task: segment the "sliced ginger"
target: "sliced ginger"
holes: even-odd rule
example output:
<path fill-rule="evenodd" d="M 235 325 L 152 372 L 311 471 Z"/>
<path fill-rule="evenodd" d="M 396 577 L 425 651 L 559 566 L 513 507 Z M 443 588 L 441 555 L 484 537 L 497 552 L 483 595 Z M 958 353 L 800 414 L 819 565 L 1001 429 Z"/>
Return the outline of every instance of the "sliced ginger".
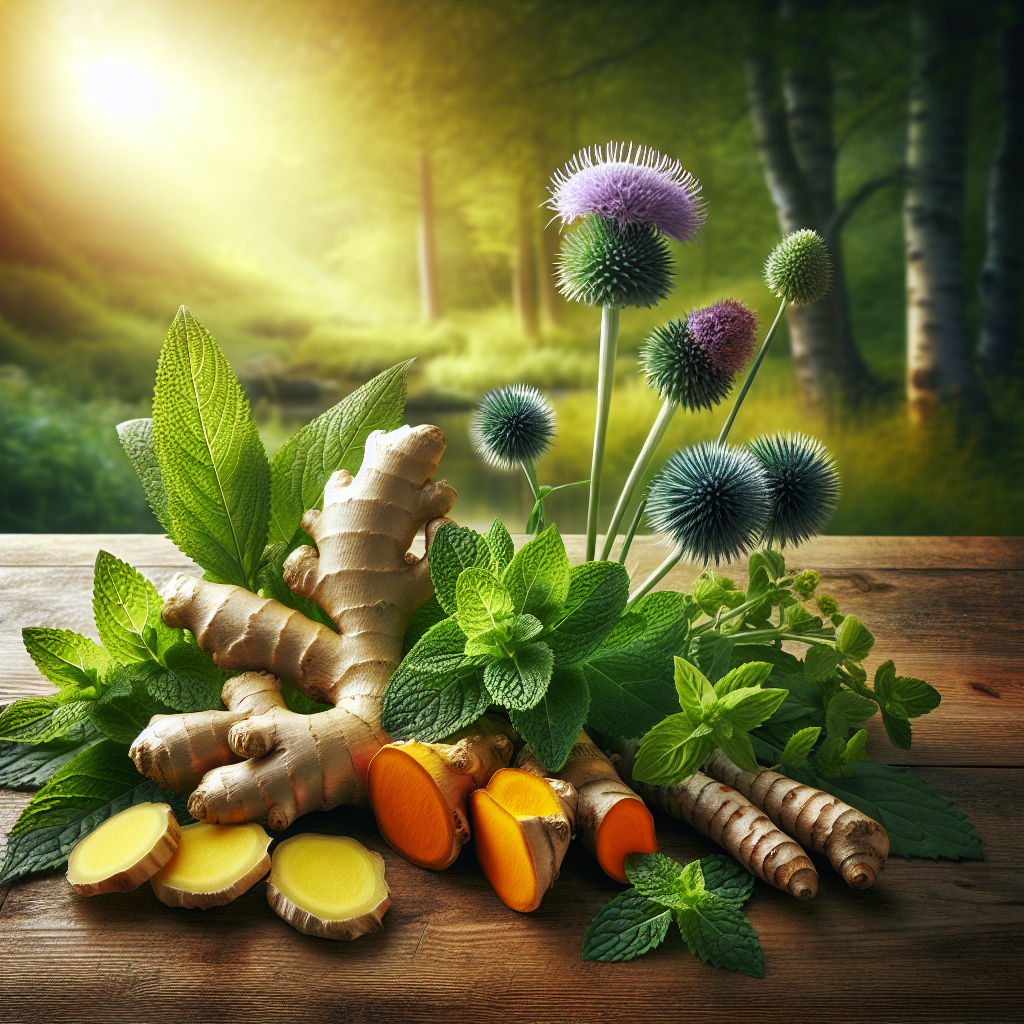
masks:
<path fill-rule="evenodd" d="M 178 845 L 181 832 L 169 804 L 146 802 L 134 805 L 109 818 L 78 843 L 70 853 L 67 877 L 78 893 L 88 896 L 110 892 L 128 892 L 139 886 L 163 867 L 172 857 Z"/>
<path fill-rule="evenodd" d="M 504 769 L 496 772 L 485 789 L 478 789 L 471 794 L 470 802 L 477 856 L 485 875 L 501 900 L 514 910 L 528 912 L 537 908 L 547 890 L 553 886 L 571 837 L 572 827 L 567 811 L 572 812 L 557 795 L 550 782 L 522 769 Z M 571 793 L 573 809 L 575 804 L 575 793 Z"/>
<path fill-rule="evenodd" d="M 272 908 L 291 925 L 306 934 L 341 940 L 352 940 L 362 935 L 383 930 L 382 917 L 390 906 L 389 889 L 385 880 L 385 866 L 382 858 L 352 838 L 302 833 L 283 842 L 274 850 L 271 872 L 267 885 L 267 898 Z"/>
<path fill-rule="evenodd" d="M 227 904 L 251 888 L 272 867 L 268 849 L 271 839 L 259 824 L 214 825 L 196 823 L 182 828 L 178 847 L 171 859 L 150 881 L 157 898 L 167 905 L 192 909 L 206 909 Z"/>

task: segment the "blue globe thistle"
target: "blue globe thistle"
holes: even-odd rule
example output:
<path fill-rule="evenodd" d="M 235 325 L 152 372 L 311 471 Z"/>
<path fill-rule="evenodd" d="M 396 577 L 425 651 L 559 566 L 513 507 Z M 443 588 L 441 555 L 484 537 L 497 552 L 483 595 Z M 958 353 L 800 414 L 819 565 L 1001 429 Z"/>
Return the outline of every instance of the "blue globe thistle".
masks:
<path fill-rule="evenodd" d="M 503 470 L 514 470 L 521 464 L 533 463 L 543 456 L 551 447 L 555 433 L 555 413 L 549 402 L 536 388 L 521 383 L 493 390 L 485 395 L 478 406 L 470 424 L 470 436 L 475 452 L 487 463 Z"/>
<path fill-rule="evenodd" d="M 733 374 L 718 367 L 703 348 L 696 344 L 689 332 L 685 320 L 675 320 L 657 328 L 649 335 L 640 351 L 641 365 L 646 374 L 648 386 L 657 389 L 662 400 L 670 400 L 689 410 L 710 409 L 728 395 L 733 383 Z"/>
<path fill-rule="evenodd" d="M 748 446 L 766 474 L 771 507 L 763 534 L 764 543 L 799 543 L 821 532 L 836 509 L 840 495 L 840 480 L 833 459 L 821 443 L 805 434 L 788 434 L 760 437 Z"/>
<path fill-rule="evenodd" d="M 764 267 L 764 279 L 769 288 L 776 297 L 798 305 L 806 305 L 823 299 L 830 290 L 833 274 L 832 262 L 828 249 L 820 235 L 808 228 L 788 233 L 770 253 Z"/>
<path fill-rule="evenodd" d="M 585 219 L 579 228 L 566 238 L 557 264 L 559 290 L 569 299 L 594 306 L 627 307 L 653 306 L 668 296 L 671 286 L 673 264 L 666 240 L 652 224 L 632 223 L 620 227 L 615 221 L 591 215 Z"/>
<path fill-rule="evenodd" d="M 770 507 L 765 472 L 748 449 L 706 442 L 673 454 L 650 486 L 646 519 L 655 530 L 666 535 L 683 549 L 683 554 L 696 562 L 727 560 L 741 556 L 751 548 L 763 531 Z"/>

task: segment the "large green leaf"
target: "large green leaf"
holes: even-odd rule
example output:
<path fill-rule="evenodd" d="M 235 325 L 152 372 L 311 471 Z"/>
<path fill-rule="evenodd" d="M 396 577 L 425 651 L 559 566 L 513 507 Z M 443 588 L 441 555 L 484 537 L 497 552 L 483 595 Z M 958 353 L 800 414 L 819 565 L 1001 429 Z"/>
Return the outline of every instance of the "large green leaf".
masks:
<path fill-rule="evenodd" d="M 512 596 L 516 612 L 532 614 L 548 627 L 556 621 L 568 594 L 570 574 L 569 565 L 562 540 L 555 525 L 552 525 L 516 552 L 501 578 Z"/>
<path fill-rule="evenodd" d="M 598 649 L 617 621 L 628 600 L 629 590 L 629 577 L 625 567 L 615 561 L 584 562 L 570 570 L 568 591 L 562 612 L 544 639 L 551 648 L 557 664 L 571 664 L 581 662 Z"/>
<path fill-rule="evenodd" d="M 367 437 L 375 430 L 391 431 L 403 423 L 407 388 L 407 376 L 412 360 L 407 360 L 384 371 L 302 428 L 280 448 L 270 463 L 270 524 L 269 541 L 289 544 L 306 510 L 322 507 L 324 488 L 332 473 L 343 469 L 355 474 L 361 466 Z"/>
<path fill-rule="evenodd" d="M 131 566 L 105 551 L 100 550 L 95 561 L 93 599 L 93 607 L 97 628 L 104 646 L 111 656 L 123 663 L 157 660 L 160 646 L 169 647 L 184 631 L 175 631 L 163 623 L 161 616 L 162 601 L 154 585 Z"/>
<path fill-rule="evenodd" d="M 692 908 L 676 911 L 674 916 L 688 948 L 703 961 L 717 967 L 739 972 L 755 978 L 764 978 L 764 969 L 758 934 L 742 911 L 729 902 L 707 893 L 701 904 Z"/>
<path fill-rule="evenodd" d="M 456 587 L 459 577 L 466 569 L 478 567 L 500 574 L 503 570 L 495 566 L 488 542 L 484 537 L 472 529 L 454 524 L 444 524 L 433 537 L 429 558 L 429 566 L 436 598 L 447 614 L 455 614 L 457 607 Z"/>
<path fill-rule="evenodd" d="M 42 674 L 61 689 L 60 700 L 91 699 L 99 695 L 102 688 L 101 679 L 110 666 L 111 658 L 106 650 L 87 637 L 69 630 L 42 628 L 27 628 L 22 630 L 23 641 L 27 651 Z"/>
<path fill-rule="evenodd" d="M 151 696 L 149 672 L 162 673 L 166 671 L 154 663 L 146 662 L 117 667 L 108 677 L 106 691 L 100 699 L 89 703 L 89 719 L 96 728 L 108 738 L 122 744 L 129 744 L 145 729 L 154 714 L 169 714 L 174 709 Z"/>
<path fill-rule="evenodd" d="M 120 423 L 116 427 L 119 439 L 128 458 L 140 479 L 147 500 L 157 520 L 167 533 L 171 532 L 171 523 L 167 508 L 168 499 L 155 452 L 153 422 L 152 418 L 139 418 Z"/>
<path fill-rule="evenodd" d="M 636 889 L 631 888 L 618 894 L 601 908 L 584 935 L 582 956 L 584 960 L 611 962 L 628 961 L 658 946 L 666 937 L 672 918 L 672 910 L 638 893 Z"/>
<path fill-rule="evenodd" d="M 459 577 L 456 590 L 457 602 L 457 618 L 461 631 L 470 639 L 490 631 L 513 616 L 514 610 L 512 598 L 505 586 L 488 569 L 473 567 L 463 571 Z"/>
<path fill-rule="evenodd" d="M 35 744 L 8 742 L 0 742 L 0 788 L 34 791 L 44 784 L 61 767 L 90 746 L 105 739 L 100 732 L 92 729 L 84 739 L 55 739 L 45 743 Z"/>
<path fill-rule="evenodd" d="M 167 497 L 167 512 L 176 544 L 206 570 L 206 578 L 251 589 L 267 537 L 270 499 L 270 471 L 264 449 L 240 384 L 213 338 L 183 306 L 170 327 L 160 358 L 153 401 L 154 447 Z"/>
<path fill-rule="evenodd" d="M 614 736 L 639 737 L 664 718 L 680 710 L 673 681 L 673 667 L 670 659 L 654 660 L 630 650 L 601 649 L 579 666 L 588 684 L 591 696 L 591 704 L 587 723 L 597 731 Z"/>
<path fill-rule="evenodd" d="M 7 707 L 0 715 L 0 741 L 22 743 L 35 745 L 58 739 L 82 741 L 91 733 L 92 727 L 88 721 L 88 711 L 92 701 L 77 701 L 61 704 L 56 696 L 22 699 Z"/>
<path fill-rule="evenodd" d="M 524 738 L 536 756 L 550 772 L 562 769 L 587 718 L 589 702 L 589 691 L 579 666 L 556 667 L 542 699 L 533 707 L 527 710 L 510 712 L 512 723 Z"/>
<path fill-rule="evenodd" d="M 484 669 L 484 682 L 494 701 L 507 709 L 522 711 L 532 708 L 542 699 L 552 675 L 553 657 L 549 648 L 542 642 L 535 642 L 522 647 L 511 656 L 489 660 Z"/>

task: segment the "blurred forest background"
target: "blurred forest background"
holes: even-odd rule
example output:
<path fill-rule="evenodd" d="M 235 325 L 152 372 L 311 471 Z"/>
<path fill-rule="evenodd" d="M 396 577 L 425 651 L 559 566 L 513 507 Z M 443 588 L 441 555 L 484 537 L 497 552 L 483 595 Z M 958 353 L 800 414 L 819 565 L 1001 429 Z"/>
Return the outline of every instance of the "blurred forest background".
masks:
<path fill-rule="evenodd" d="M 600 314 L 562 301 L 551 277 L 560 232 L 542 207 L 550 174 L 584 145 L 630 139 L 678 158 L 701 181 L 710 214 L 699 244 L 675 245 L 677 290 L 659 309 L 624 311 L 604 492 L 611 503 L 660 405 L 638 374 L 637 349 L 653 326 L 728 294 L 758 309 L 763 333 L 776 307 L 759 277 L 764 258 L 783 232 L 805 226 L 821 230 L 837 256 L 838 284 L 830 299 L 788 314 L 788 340 L 777 341 L 732 433 L 737 441 L 777 428 L 818 433 L 836 455 L 845 489 L 832 533 L 1019 534 L 1024 486 L 1021 315 L 1024 101 L 1021 3 L 995 0 L 81 0 L 0 0 L 0 531 L 159 531 L 114 433 L 115 422 L 148 413 L 158 350 L 178 305 L 185 303 L 218 339 L 245 384 L 270 454 L 299 425 L 384 367 L 415 355 L 408 420 L 440 423 L 451 439 L 442 472 L 461 492 L 457 517 L 474 526 L 499 513 L 520 530 L 529 506 L 523 479 L 486 470 L 473 459 L 466 432 L 471 404 L 488 388 L 518 380 L 542 387 L 558 410 L 560 441 L 539 472 L 552 485 L 588 475 Z M 714 436 L 726 411 L 677 417 L 664 450 Z M 585 493 L 572 489 L 551 500 L 549 513 L 566 531 L 583 528 Z"/>

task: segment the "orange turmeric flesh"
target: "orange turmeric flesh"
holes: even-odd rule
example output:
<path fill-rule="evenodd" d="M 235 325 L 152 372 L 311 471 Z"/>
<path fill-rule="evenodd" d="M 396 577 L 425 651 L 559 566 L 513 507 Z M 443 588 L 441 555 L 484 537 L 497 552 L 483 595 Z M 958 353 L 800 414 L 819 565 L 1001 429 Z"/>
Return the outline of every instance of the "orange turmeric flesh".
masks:
<path fill-rule="evenodd" d="M 628 885 L 628 880 L 624 870 L 624 860 L 629 853 L 652 853 L 658 851 L 653 818 L 644 804 L 634 799 L 625 799 L 617 802 L 606 813 L 598 831 L 597 842 L 597 858 L 601 866 L 611 878 Z"/>

